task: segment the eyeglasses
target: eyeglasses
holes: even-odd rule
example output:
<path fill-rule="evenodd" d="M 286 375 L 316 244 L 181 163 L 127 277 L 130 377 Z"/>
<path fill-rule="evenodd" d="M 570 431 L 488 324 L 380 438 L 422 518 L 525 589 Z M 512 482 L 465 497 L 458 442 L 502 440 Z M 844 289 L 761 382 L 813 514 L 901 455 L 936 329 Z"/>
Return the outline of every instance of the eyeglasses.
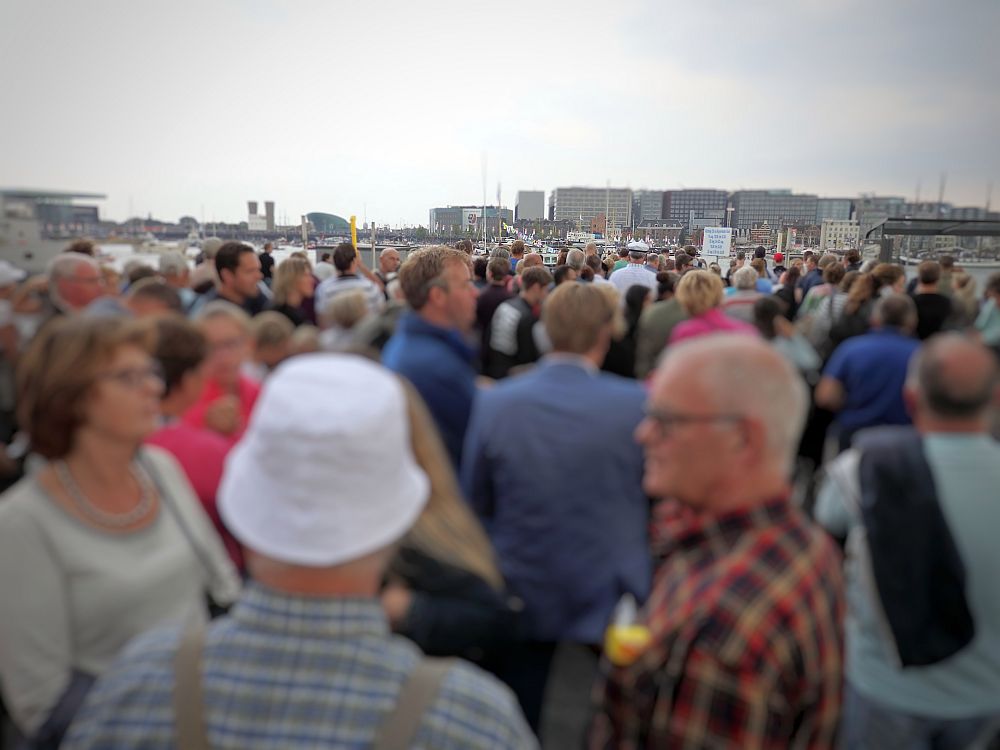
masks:
<path fill-rule="evenodd" d="M 150 380 L 155 380 L 162 384 L 164 380 L 164 373 L 159 363 L 153 363 L 147 367 L 127 368 L 100 374 L 97 378 L 115 381 L 131 389 L 137 389 L 143 386 Z"/>
<path fill-rule="evenodd" d="M 703 415 L 674 412 L 647 407 L 644 411 L 645 418 L 655 425 L 658 435 L 662 437 L 683 426 L 693 424 L 730 423 L 738 423 L 744 419 L 744 415 L 730 414 L 721 414 Z"/>

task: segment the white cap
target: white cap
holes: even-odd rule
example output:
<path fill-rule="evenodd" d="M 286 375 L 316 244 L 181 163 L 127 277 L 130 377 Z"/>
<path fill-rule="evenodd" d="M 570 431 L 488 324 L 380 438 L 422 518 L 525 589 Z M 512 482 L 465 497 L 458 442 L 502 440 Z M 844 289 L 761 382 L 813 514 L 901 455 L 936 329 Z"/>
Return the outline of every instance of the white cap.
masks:
<path fill-rule="evenodd" d="M 4 260 L 0 260 L 0 287 L 6 287 L 21 281 L 26 277 L 26 273 L 22 270 L 15 267 L 8 261 Z"/>
<path fill-rule="evenodd" d="M 398 378 L 379 365 L 356 355 L 318 353 L 298 355 L 279 367 L 268 380 L 257 403 L 245 435 L 229 455 L 218 497 L 220 515 L 234 536 L 250 548 L 278 561 L 305 566 L 325 567 L 358 559 L 396 541 L 411 528 L 429 497 L 429 481 L 412 454 L 405 392 Z"/>
<path fill-rule="evenodd" d="M 631 252 L 648 253 L 650 249 L 648 244 L 642 241 L 635 241 L 628 243 L 627 248 Z"/>

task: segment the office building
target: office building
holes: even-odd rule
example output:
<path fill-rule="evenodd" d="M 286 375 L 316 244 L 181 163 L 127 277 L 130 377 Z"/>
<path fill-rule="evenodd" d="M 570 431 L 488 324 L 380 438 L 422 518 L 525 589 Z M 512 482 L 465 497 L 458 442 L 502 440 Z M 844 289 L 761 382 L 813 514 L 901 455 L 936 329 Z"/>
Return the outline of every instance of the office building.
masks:
<path fill-rule="evenodd" d="M 868 195 L 863 195 L 855 201 L 855 217 L 858 221 L 860 239 L 863 245 L 867 235 L 889 218 L 897 218 L 905 215 L 906 202 L 905 198 Z"/>
<path fill-rule="evenodd" d="M 692 211 L 701 217 L 706 216 L 706 212 L 723 212 L 724 216 L 728 205 L 728 195 L 726 191 L 711 189 L 684 189 L 682 190 L 664 191 L 661 215 L 665 221 L 672 225 L 678 225 L 691 230 Z"/>
<path fill-rule="evenodd" d="M 514 214 L 515 221 L 526 220 L 540 220 L 545 218 L 545 204 L 543 191 L 518 191 L 517 196 Z"/>
<path fill-rule="evenodd" d="M 657 222 L 663 218 L 663 201 L 664 191 L 660 190 L 643 190 L 634 191 L 633 198 L 633 221 L 637 225 L 645 221 L 653 220 Z"/>
<path fill-rule="evenodd" d="M 819 198 L 817 202 L 817 210 L 815 222 L 818 225 L 822 225 L 823 221 L 828 219 L 837 220 L 848 220 L 852 218 L 853 207 L 853 203 L 852 199 L 846 198 Z"/>
<path fill-rule="evenodd" d="M 843 252 L 847 250 L 857 248 L 859 241 L 859 225 L 857 220 L 847 220 L 825 219 L 821 225 L 819 247 L 821 251 Z"/>
<path fill-rule="evenodd" d="M 603 213 L 607 218 L 607 223 L 612 231 L 624 229 L 632 225 L 632 190 L 627 188 L 606 188 L 563 187 L 554 189 L 550 198 L 550 214 L 554 221 L 568 221 L 581 227 L 582 231 L 588 231 L 592 221 Z"/>
<path fill-rule="evenodd" d="M 746 232 L 765 223 L 774 231 L 790 226 L 815 226 L 818 196 L 808 194 L 794 194 L 789 190 L 751 190 L 734 192 L 732 196 L 733 215 L 732 224 L 739 232 Z"/>

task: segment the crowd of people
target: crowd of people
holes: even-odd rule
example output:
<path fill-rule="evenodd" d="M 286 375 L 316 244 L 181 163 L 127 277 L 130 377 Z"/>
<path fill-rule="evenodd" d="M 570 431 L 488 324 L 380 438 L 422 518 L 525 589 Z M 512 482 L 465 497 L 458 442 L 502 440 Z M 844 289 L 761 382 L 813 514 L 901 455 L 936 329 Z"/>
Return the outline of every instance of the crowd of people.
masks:
<path fill-rule="evenodd" d="M 13 748 L 346 747 L 520 748 L 542 747 L 986 748 L 1000 730 L 1000 552 L 991 535 L 1000 522 L 1000 273 L 982 289 L 948 257 L 921 263 L 909 285 L 901 266 L 809 251 L 792 261 L 762 248 L 737 254 L 727 268 L 704 263 L 693 246 L 662 254 L 637 241 L 603 258 L 595 245 L 564 250 L 553 269 L 520 241 L 477 258 L 469 242 L 416 249 L 404 260 L 390 247 L 370 270 L 349 242 L 318 259 L 210 239 L 193 269 L 179 252 L 112 271 L 83 240 L 53 260 L 45 276 L 33 278 L 0 261 L 0 592 L 0 686 Z"/>

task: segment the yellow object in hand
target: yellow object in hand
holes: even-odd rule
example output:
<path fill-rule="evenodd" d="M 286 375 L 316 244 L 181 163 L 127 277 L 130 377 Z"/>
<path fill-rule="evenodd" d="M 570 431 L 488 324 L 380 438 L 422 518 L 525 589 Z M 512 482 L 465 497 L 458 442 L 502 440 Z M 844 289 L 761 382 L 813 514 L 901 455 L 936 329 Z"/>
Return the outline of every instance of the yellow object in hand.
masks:
<path fill-rule="evenodd" d="M 647 646 L 652 638 L 649 628 L 643 625 L 611 625 L 607 628 L 605 636 L 605 654 L 614 665 L 621 667 L 627 666 L 633 663 Z"/>

